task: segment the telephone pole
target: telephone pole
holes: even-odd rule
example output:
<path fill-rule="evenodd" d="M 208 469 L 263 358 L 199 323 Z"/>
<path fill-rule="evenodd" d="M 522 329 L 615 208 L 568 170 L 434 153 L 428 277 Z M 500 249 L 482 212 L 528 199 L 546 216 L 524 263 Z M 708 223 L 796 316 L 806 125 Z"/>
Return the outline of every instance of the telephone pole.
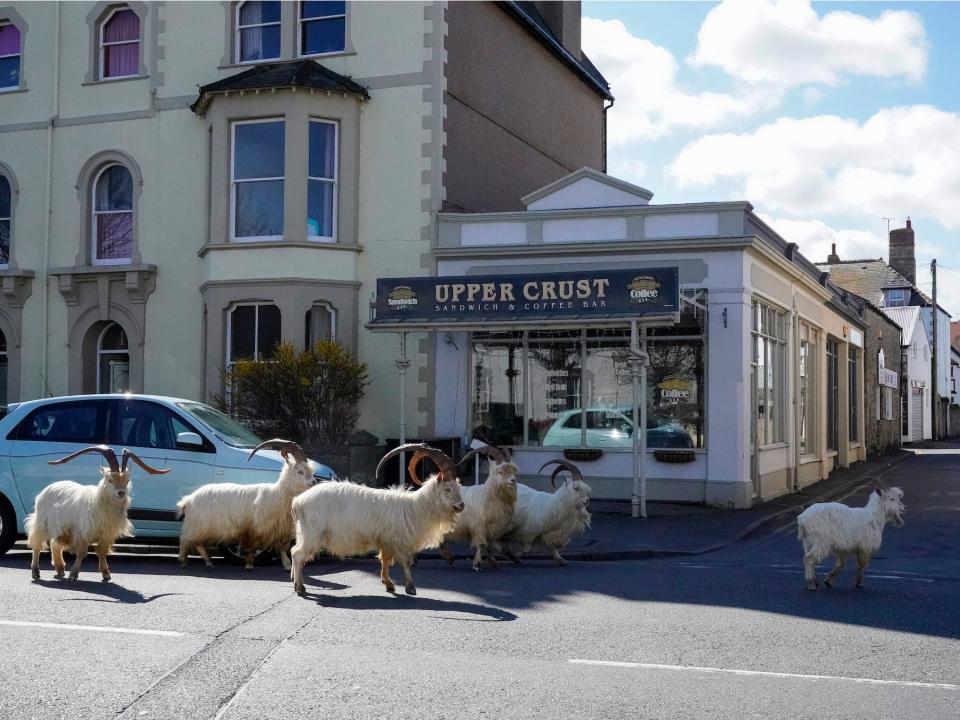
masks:
<path fill-rule="evenodd" d="M 938 384 L 938 368 L 937 364 L 938 356 L 937 330 L 938 326 L 937 281 L 937 260 L 933 259 L 931 264 L 933 309 L 932 320 L 932 333 L 933 337 L 932 346 L 932 396 L 931 400 L 932 416 L 932 437 L 935 441 L 939 439 L 938 411 L 939 407 Z"/>

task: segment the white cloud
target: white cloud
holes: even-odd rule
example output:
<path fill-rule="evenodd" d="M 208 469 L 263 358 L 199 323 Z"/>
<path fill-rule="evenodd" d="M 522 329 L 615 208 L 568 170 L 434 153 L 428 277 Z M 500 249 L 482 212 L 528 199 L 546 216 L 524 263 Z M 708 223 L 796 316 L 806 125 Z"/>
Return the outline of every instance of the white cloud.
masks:
<path fill-rule="evenodd" d="M 721 181 L 740 182 L 736 194 L 753 202 L 762 210 L 804 218 L 829 215 L 857 217 L 876 221 L 885 216 L 902 218 L 907 216 L 935 218 L 946 229 L 960 229 L 960 162 L 960 114 L 942 111 L 928 105 L 883 109 L 863 123 L 834 116 L 820 116 L 803 119 L 783 118 L 748 133 L 706 135 L 684 147 L 667 170 L 669 175 L 682 187 L 709 186 Z"/>
<path fill-rule="evenodd" d="M 836 229 L 819 220 L 795 220 L 772 217 L 761 213 L 759 217 L 785 239 L 798 245 L 801 253 L 813 262 L 825 262 L 832 249 L 832 244 L 836 244 L 837 252 L 842 260 L 859 259 L 876 259 L 887 255 L 887 241 L 881 232 L 858 229 Z"/>
<path fill-rule="evenodd" d="M 700 129 L 714 127 L 732 117 L 747 115 L 754 110 L 749 98 L 739 98 L 715 92 L 686 92 L 677 83 L 678 63 L 671 52 L 645 39 L 632 35 L 620 20 L 601 20 L 585 17 L 582 22 L 582 44 L 584 51 L 610 82 L 616 102 L 610 114 L 608 130 L 610 142 L 614 145 L 636 140 L 651 140 L 665 135 L 677 127 Z"/>
<path fill-rule="evenodd" d="M 698 44 L 689 61 L 696 66 L 717 66 L 746 83 L 784 89 L 810 83 L 836 86 L 848 75 L 896 78 L 918 83 L 924 77 L 928 58 L 927 43 L 923 24 L 915 13 L 904 11 L 885 11 L 875 19 L 844 11 L 831 12 L 819 17 L 808 1 L 793 0 L 752 2 L 725 0 L 708 13 L 698 33 Z"/>

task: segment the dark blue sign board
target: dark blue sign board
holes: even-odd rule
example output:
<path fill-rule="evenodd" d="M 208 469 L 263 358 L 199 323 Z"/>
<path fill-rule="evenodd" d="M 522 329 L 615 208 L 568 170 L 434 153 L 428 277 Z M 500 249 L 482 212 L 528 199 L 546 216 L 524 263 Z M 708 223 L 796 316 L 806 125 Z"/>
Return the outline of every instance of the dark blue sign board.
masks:
<path fill-rule="evenodd" d="M 533 320 L 588 320 L 592 318 L 637 318 L 668 315 L 680 311 L 678 271 L 676 267 L 660 268 L 442 277 L 383 278 L 377 280 L 376 317 L 372 324 Z"/>

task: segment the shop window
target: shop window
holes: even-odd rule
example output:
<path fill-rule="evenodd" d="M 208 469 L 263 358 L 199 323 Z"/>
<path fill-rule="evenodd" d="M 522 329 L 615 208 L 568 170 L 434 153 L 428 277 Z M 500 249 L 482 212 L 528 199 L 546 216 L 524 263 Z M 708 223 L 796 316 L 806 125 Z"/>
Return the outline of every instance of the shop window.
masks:
<path fill-rule="evenodd" d="M 133 197 L 133 183 L 130 171 L 121 164 L 111 164 L 101 170 L 93 183 L 92 224 L 91 234 L 93 243 L 91 251 L 93 264 L 109 264 L 130 262 L 133 249 L 134 224 Z"/>
<path fill-rule="evenodd" d="M 336 237 L 337 177 L 337 123 L 323 120 L 311 120 L 309 124 L 308 200 L 307 234 L 310 240 L 335 241 Z"/>
<path fill-rule="evenodd" d="M 317 2 L 307 1 L 299 3 L 299 38 L 301 55 L 313 55 L 343 52 L 345 48 L 346 20 L 346 2 Z"/>
<path fill-rule="evenodd" d="M 140 67 L 140 20 L 136 13 L 128 7 L 122 7 L 111 11 L 100 26 L 99 38 L 100 48 L 99 57 L 100 79 L 109 79 L 138 76 Z"/>
<path fill-rule="evenodd" d="M 233 123 L 231 194 L 232 240 L 262 240 L 279 239 L 283 233 L 284 172 L 285 124 L 283 120 L 259 120 Z"/>
<path fill-rule="evenodd" d="M 752 325 L 754 376 L 754 414 L 756 422 L 757 444 L 762 446 L 785 442 L 786 421 L 786 352 L 787 320 L 785 312 L 765 303 L 755 299 L 752 308 Z"/>
<path fill-rule="evenodd" d="M 269 359 L 273 354 L 281 339 L 281 317 L 279 308 L 271 304 L 241 304 L 233 307 L 228 314 L 227 367 L 231 367 L 237 360 L 250 360 L 259 361 Z"/>
<path fill-rule="evenodd" d="M 798 394 L 800 422 L 799 433 L 800 451 L 802 455 L 814 454 L 816 450 L 816 379 L 816 366 L 818 334 L 817 330 L 802 322 L 800 328 L 799 365 L 799 383 Z"/>
<path fill-rule="evenodd" d="M 280 55 L 281 33 L 281 3 L 277 1 L 267 1 L 249 0 L 238 5 L 236 9 L 236 61 L 240 63 L 277 59 Z"/>
<path fill-rule="evenodd" d="M 838 361 L 838 343 L 832 339 L 828 339 L 826 345 L 826 391 L 827 413 L 827 449 L 835 452 L 838 448 L 838 402 L 839 398 L 838 379 L 839 366 Z"/>
<path fill-rule="evenodd" d="M 321 341 L 336 340 L 336 313 L 334 309 L 324 303 L 317 303 L 305 315 L 305 338 L 304 347 L 309 348 Z"/>
<path fill-rule="evenodd" d="M 848 438 L 850 442 L 856 442 L 859 438 L 859 385 L 858 378 L 857 359 L 860 353 L 851 345 L 848 351 L 848 393 L 849 415 L 849 429 Z"/>
<path fill-rule="evenodd" d="M 97 393 L 122 393 L 130 390 L 130 365 L 129 346 L 126 334 L 118 323 L 110 323 L 104 328 L 99 337 L 97 345 Z"/>
<path fill-rule="evenodd" d="M 9 261 L 9 256 L 11 243 L 12 213 L 12 190 L 10 180 L 4 175 L 0 173 L 0 266 L 6 267 Z"/>
<path fill-rule="evenodd" d="M 500 335 L 484 335 L 473 342 L 473 399 L 472 435 L 497 445 L 523 445 L 524 398 L 523 351 L 520 332 Z"/>
<path fill-rule="evenodd" d="M 19 29 L 11 22 L 4 20 L 0 20 L 0 92 L 20 88 L 21 70 L 21 34 Z"/>

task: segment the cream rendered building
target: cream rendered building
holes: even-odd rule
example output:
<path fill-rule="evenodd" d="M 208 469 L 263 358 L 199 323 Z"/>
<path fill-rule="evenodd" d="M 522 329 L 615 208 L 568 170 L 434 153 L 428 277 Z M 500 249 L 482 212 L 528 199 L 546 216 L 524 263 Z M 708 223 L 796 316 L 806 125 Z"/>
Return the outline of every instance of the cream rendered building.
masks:
<path fill-rule="evenodd" d="M 360 425 L 383 437 L 394 432 L 395 338 L 365 331 L 376 276 L 434 274 L 433 244 L 438 210 L 514 210 L 519 197 L 583 165 L 603 169 L 607 83 L 579 50 L 579 3 L 283 2 L 19 2 L 0 7 L 0 234 L 7 233 L 7 255 L 0 267 L 0 321 L 6 360 L 5 400 L 122 389 L 206 400 L 222 391 L 220 373 L 234 358 L 264 355 L 281 339 L 300 344 L 331 335 L 356 351 L 370 366 L 372 380 Z M 411 430 L 428 433 L 429 354 L 414 353 L 406 402 Z"/>

